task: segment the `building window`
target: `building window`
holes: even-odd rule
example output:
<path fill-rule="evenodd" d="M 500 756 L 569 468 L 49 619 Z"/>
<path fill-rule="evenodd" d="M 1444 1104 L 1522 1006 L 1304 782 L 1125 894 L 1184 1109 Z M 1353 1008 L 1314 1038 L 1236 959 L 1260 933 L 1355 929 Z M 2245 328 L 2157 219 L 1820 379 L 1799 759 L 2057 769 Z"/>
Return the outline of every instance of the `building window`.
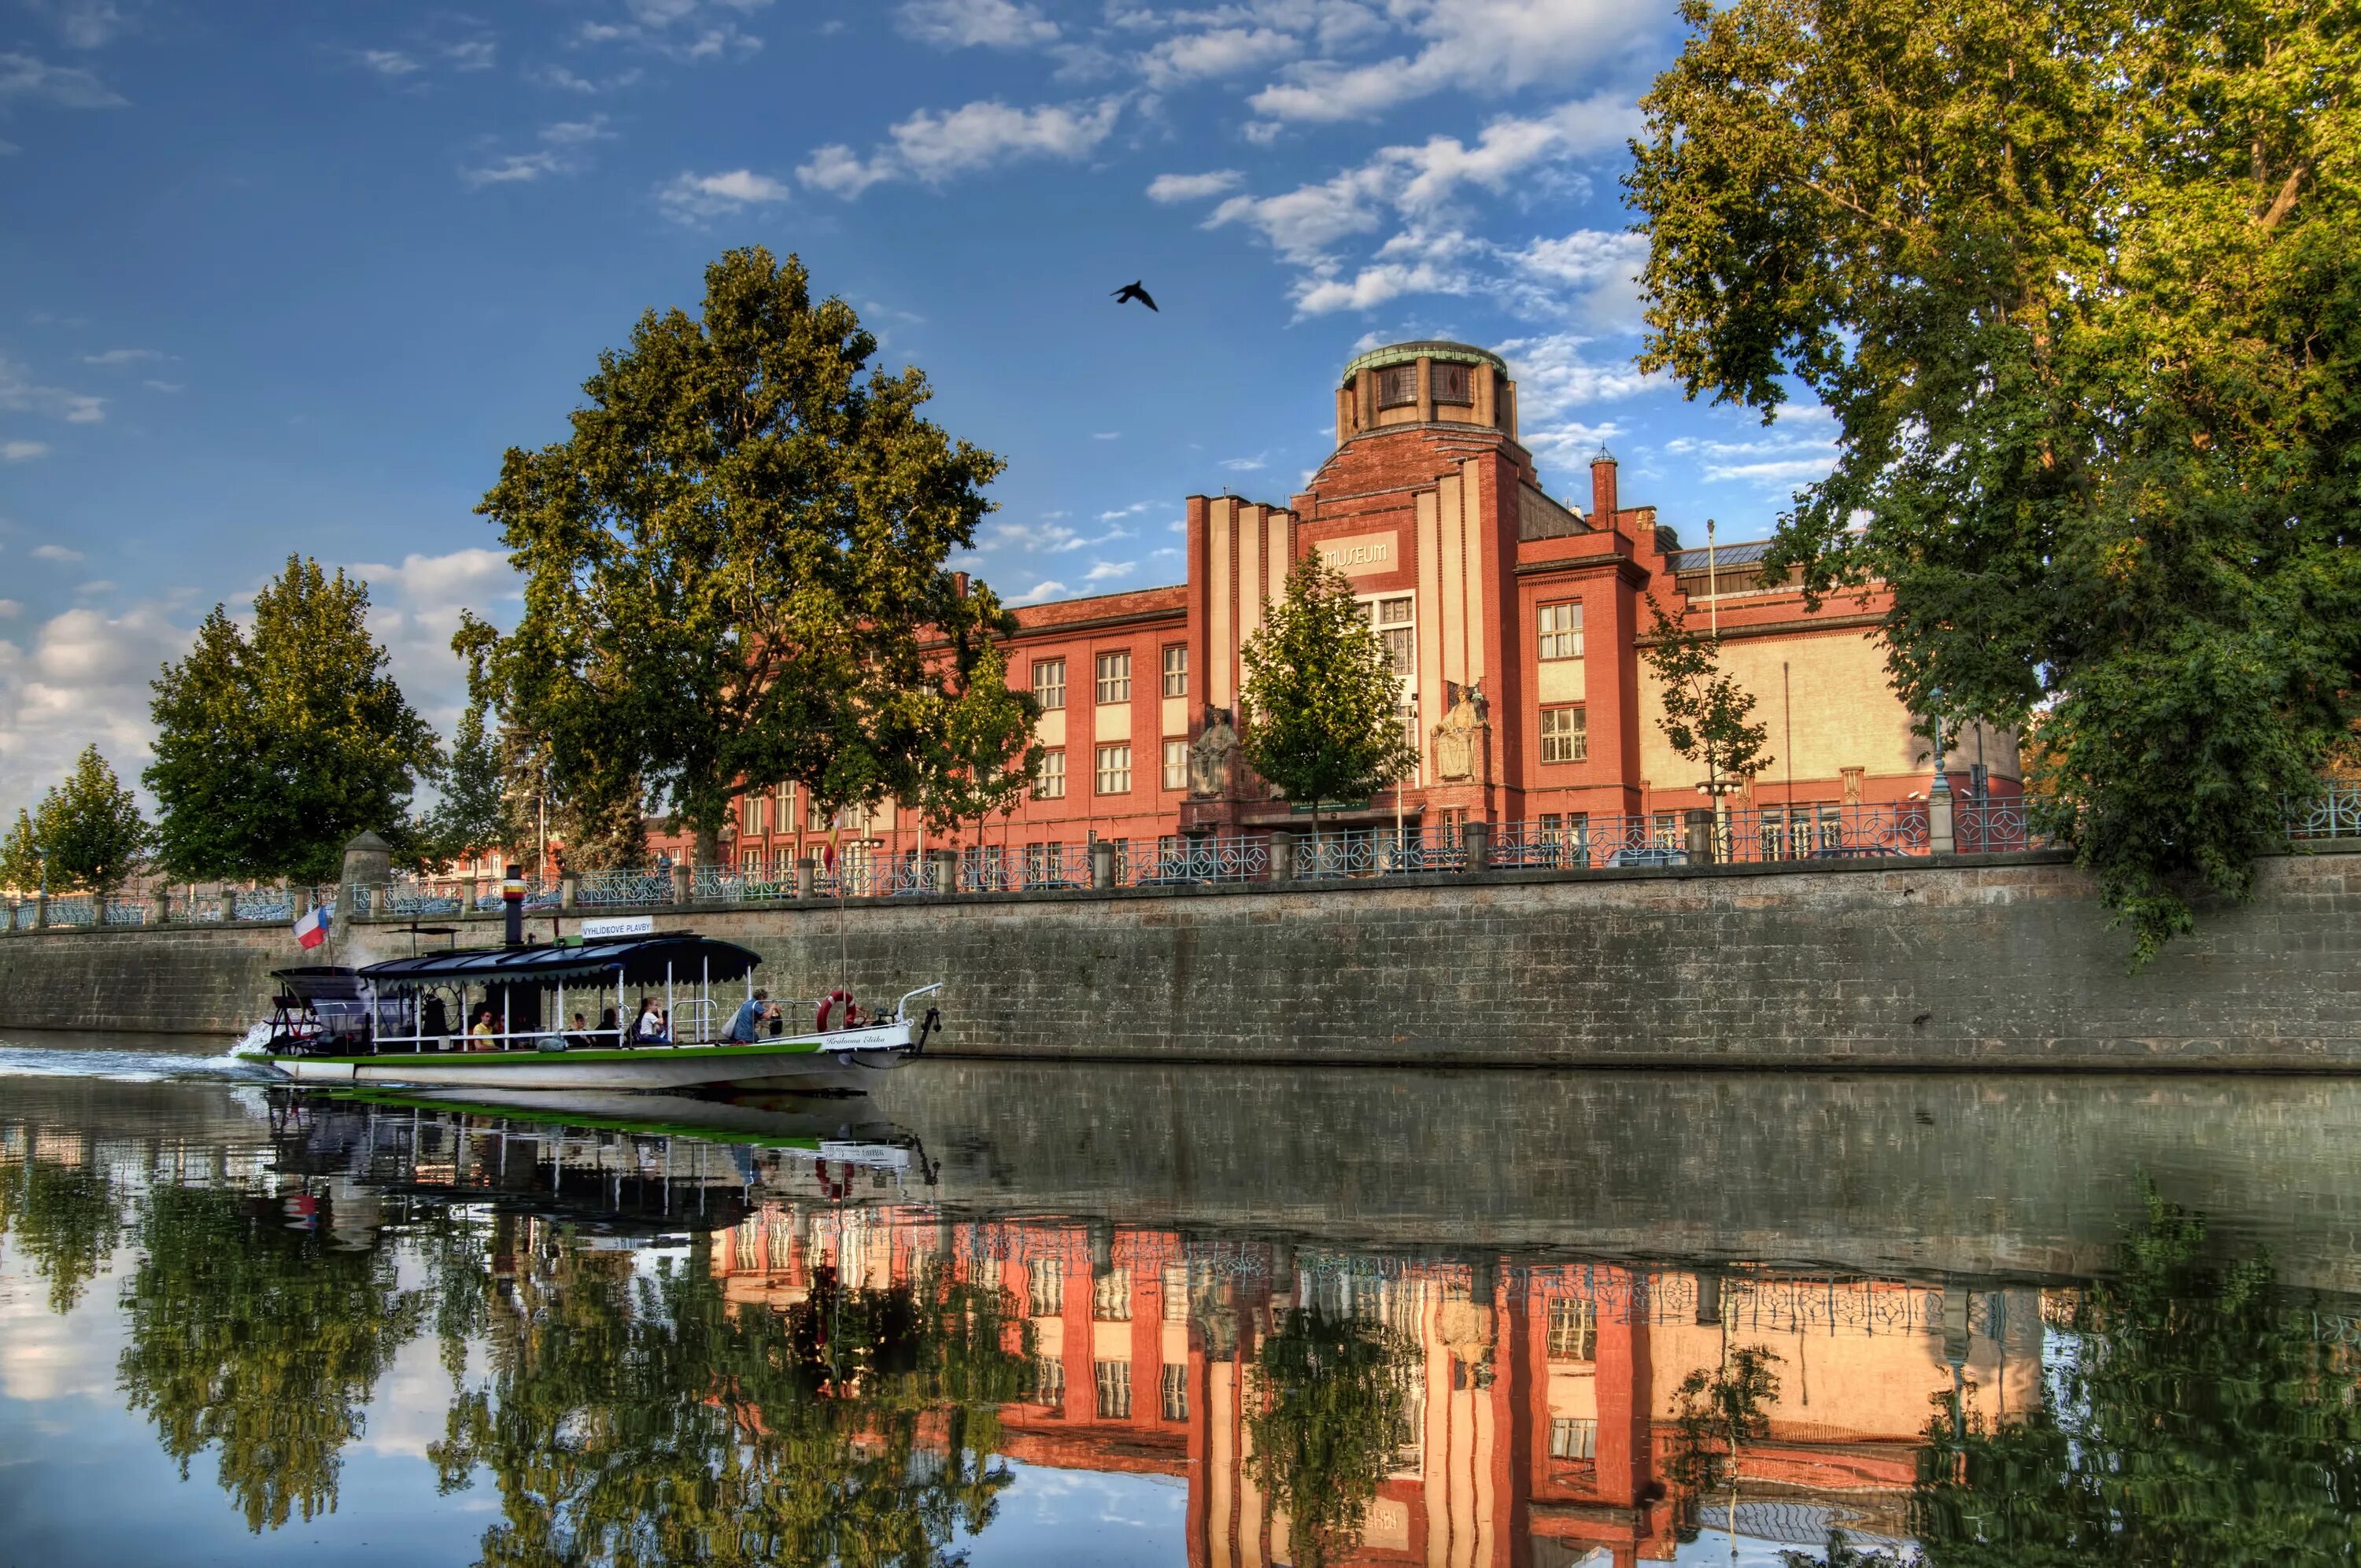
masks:
<path fill-rule="evenodd" d="M 782 783 L 775 786 L 774 817 L 781 833 L 789 831 L 795 819 L 794 811 L 796 786 L 791 783 Z"/>
<path fill-rule="evenodd" d="M 1596 1303 L 1587 1299 L 1561 1298 L 1549 1302 L 1547 1355 L 1552 1361 L 1594 1362 L 1596 1340 Z"/>
<path fill-rule="evenodd" d="M 759 794 L 745 795 L 741 802 L 742 832 L 748 837 L 760 836 L 764 830 L 764 796 Z"/>
<path fill-rule="evenodd" d="M 1045 711 L 1064 708 L 1066 694 L 1066 664 L 1063 659 L 1035 660 L 1032 668 L 1033 692 L 1038 704 Z"/>
<path fill-rule="evenodd" d="M 1406 594 L 1365 600 L 1370 622 L 1376 628 L 1391 658 L 1395 674 L 1406 681 L 1413 677 L 1416 654 L 1413 597 Z"/>
<path fill-rule="evenodd" d="M 1053 1257 L 1031 1259 L 1028 1264 L 1028 1315 L 1038 1318 L 1061 1315 L 1063 1308 L 1062 1260 Z"/>
<path fill-rule="evenodd" d="M 1553 1418 L 1551 1425 L 1550 1450 L 1552 1458 L 1560 1460 L 1594 1461 L 1598 1422 L 1593 1419 L 1571 1418 Z"/>
<path fill-rule="evenodd" d="M 1034 1365 L 1035 1402 L 1056 1409 L 1063 1406 L 1066 1391 L 1065 1370 L 1062 1362 L 1054 1356 L 1043 1355 L 1036 1359 Z"/>
<path fill-rule="evenodd" d="M 1434 362 L 1430 369 L 1433 400 L 1437 402 L 1465 405 L 1472 403 L 1472 367 L 1465 364 Z"/>
<path fill-rule="evenodd" d="M 1050 749 L 1041 751 L 1036 769 L 1033 795 L 1036 800 L 1062 799 L 1066 794 L 1066 754 L 1062 749 Z"/>
<path fill-rule="evenodd" d="M 1543 605 L 1539 607 L 1538 655 L 1543 661 L 1580 659 L 1584 654 L 1583 631 L 1583 607 L 1578 601 Z"/>
<path fill-rule="evenodd" d="M 1127 651 L 1097 654 L 1095 661 L 1095 701 L 1100 704 L 1125 703 L 1131 699 L 1132 654 Z"/>
<path fill-rule="evenodd" d="M 1162 651 L 1162 683 L 1161 695 L 1165 697 L 1185 697 L 1188 694 L 1188 647 L 1184 644 L 1166 645 Z"/>
<path fill-rule="evenodd" d="M 774 855 L 774 874 L 776 879 L 785 881 L 793 876 L 796 856 L 793 847 L 783 845 L 775 850 Z"/>
<path fill-rule="evenodd" d="M 1096 749 L 1095 788 L 1098 795 L 1127 794 L 1131 789 L 1131 747 L 1127 744 L 1103 745 Z"/>
<path fill-rule="evenodd" d="M 1581 762 L 1587 760 L 1587 728 L 1586 710 L 1580 707 L 1563 707 L 1541 709 L 1541 760 L 1543 763 Z"/>
<path fill-rule="evenodd" d="M 1094 1361 L 1093 1366 L 1096 1393 L 1096 1414 L 1100 1420 L 1127 1420 L 1132 1412 L 1131 1365 L 1126 1361 Z"/>
<path fill-rule="evenodd" d="M 1166 740 L 1162 744 L 1162 787 L 1167 790 L 1179 790 L 1187 787 L 1190 744 L 1186 740 Z"/>
<path fill-rule="evenodd" d="M 1093 1293 L 1093 1321 L 1116 1322 L 1130 1321 L 1132 1314 L 1130 1274 L 1127 1269 L 1117 1268 L 1094 1280 Z"/>
<path fill-rule="evenodd" d="M 1416 365 L 1411 364 L 1385 367 L 1378 371 L 1376 378 L 1378 407 L 1381 409 L 1415 405 L 1417 401 Z"/>
<path fill-rule="evenodd" d="M 741 856 L 741 873 L 750 876 L 759 875 L 762 870 L 763 857 L 760 850 L 744 850 Z"/>
<path fill-rule="evenodd" d="M 1161 1369 L 1161 1416 L 1168 1422 L 1185 1422 L 1188 1418 L 1187 1379 L 1188 1370 L 1186 1364 L 1167 1364 Z"/>
<path fill-rule="evenodd" d="M 1170 1324 L 1186 1322 L 1188 1315 L 1188 1272 L 1184 1264 L 1170 1264 L 1164 1266 L 1161 1274 L 1162 1320 Z"/>

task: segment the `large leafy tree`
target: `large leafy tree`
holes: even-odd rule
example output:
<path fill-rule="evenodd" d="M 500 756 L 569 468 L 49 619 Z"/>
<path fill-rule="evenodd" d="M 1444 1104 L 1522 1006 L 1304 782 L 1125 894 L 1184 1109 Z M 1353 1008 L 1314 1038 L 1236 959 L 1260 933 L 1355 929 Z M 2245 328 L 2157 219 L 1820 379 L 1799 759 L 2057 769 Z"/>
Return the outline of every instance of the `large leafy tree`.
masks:
<path fill-rule="evenodd" d="M 48 881 L 52 889 L 75 888 L 111 894 L 138 869 L 153 838 L 134 797 L 93 744 L 82 751 L 68 778 L 47 793 L 33 819 L 33 834 L 39 853 L 46 857 Z"/>
<path fill-rule="evenodd" d="M 387 672 L 388 657 L 368 629 L 368 586 L 339 570 L 331 578 L 310 558 L 291 556 L 284 572 L 256 597 L 251 633 L 240 630 L 220 605 L 204 620 L 192 652 L 154 681 L 155 761 L 143 776 L 162 807 L 160 855 L 169 871 L 189 879 L 289 877 L 314 882 L 334 880 L 344 845 L 360 830 L 375 830 L 401 848 L 417 837 L 408 809 L 416 784 L 441 766 L 435 739 Z"/>
<path fill-rule="evenodd" d="M 545 745 L 556 793 L 609 799 L 633 780 L 697 830 L 701 858 L 709 858 L 737 793 L 795 781 L 826 807 L 916 796 L 927 745 L 948 701 L 926 633 L 950 638 L 958 671 L 986 626 L 985 599 L 964 595 L 944 564 L 951 550 L 970 544 L 1001 462 L 919 417 L 930 391 L 921 372 L 867 369 L 878 345 L 841 299 L 813 300 L 806 268 L 757 247 L 730 251 L 708 269 L 702 313 L 647 312 L 624 349 L 602 354 L 566 440 L 533 452 L 512 448 L 479 510 L 497 523 L 525 583 L 525 614 L 491 662 L 503 713 Z"/>
<path fill-rule="evenodd" d="M 1815 593 L 1883 581 L 1894 597 L 1883 630 L 1895 684 L 1916 709 L 2040 729 L 2044 825 L 2066 837 L 2136 931 L 2140 958 L 2190 926 L 2192 896 L 2248 891 L 2254 855 L 2281 839 L 2281 804 L 2349 746 L 2361 644 L 2361 570 L 2349 537 L 2361 476 L 2361 161 L 2353 8 L 2290 0 L 1949 0 L 1930 9 L 1914 0 L 1688 0 L 1689 45 L 1643 101 L 1648 128 L 1628 186 L 1650 232 L 1648 368 L 1670 371 L 1686 390 L 1773 412 L 1800 386 L 1832 411 L 1841 441 L 1836 470 L 1798 498 L 1768 569 L 1804 565 Z"/>
<path fill-rule="evenodd" d="M 15 823 L 0 839 L 0 887 L 25 895 L 35 892 L 43 886 L 44 861 L 37 826 L 29 810 L 19 808 Z"/>
<path fill-rule="evenodd" d="M 1256 773 L 1291 799 L 1308 803 L 1317 834 L 1323 801 L 1364 796 L 1415 767 L 1416 754 L 1404 739 L 1400 712 L 1401 685 L 1390 654 L 1353 595 L 1350 580 L 1309 553 L 1291 567 L 1282 598 L 1269 606 L 1266 620 L 1241 652 L 1245 667 L 1240 751 Z"/>

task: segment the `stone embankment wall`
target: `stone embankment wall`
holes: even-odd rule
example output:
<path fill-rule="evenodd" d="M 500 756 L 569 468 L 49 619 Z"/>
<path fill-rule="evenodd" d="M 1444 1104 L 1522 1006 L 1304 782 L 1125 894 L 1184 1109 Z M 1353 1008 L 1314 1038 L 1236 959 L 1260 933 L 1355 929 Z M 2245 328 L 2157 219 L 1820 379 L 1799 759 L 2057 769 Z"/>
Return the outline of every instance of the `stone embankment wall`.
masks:
<path fill-rule="evenodd" d="M 1135 1059 L 1655 1066 L 2361 1069 L 2361 855 L 2324 853 L 2270 858 L 2250 905 L 2204 911 L 2200 931 L 2137 976 L 2089 880 L 2066 864 L 2038 857 L 1580 874 L 1512 873 L 1368 883 L 901 900 L 868 905 L 667 909 L 656 923 L 741 942 L 766 955 L 760 981 L 779 995 L 811 996 L 842 981 L 871 1003 L 926 981 L 946 981 L 947 1052 Z M 261 971 L 297 956 L 285 932 L 192 930 L 0 937 L 0 1025 L 96 1027 L 135 1015 L 147 1026 L 234 1029 L 251 1018 L 268 992 Z M 359 922 L 338 942 L 340 961 L 363 962 L 412 950 L 404 924 Z M 465 923 L 493 942 L 496 919 Z"/>

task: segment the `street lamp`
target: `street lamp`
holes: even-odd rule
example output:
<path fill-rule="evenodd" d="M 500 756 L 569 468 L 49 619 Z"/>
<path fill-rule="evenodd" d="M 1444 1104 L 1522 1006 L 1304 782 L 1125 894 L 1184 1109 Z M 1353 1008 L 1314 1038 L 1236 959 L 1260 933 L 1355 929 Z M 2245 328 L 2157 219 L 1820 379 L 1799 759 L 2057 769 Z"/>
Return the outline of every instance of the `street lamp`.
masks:
<path fill-rule="evenodd" d="M 1933 776 L 1929 788 L 1930 801 L 1937 797 L 1949 797 L 1950 790 L 1946 771 L 1941 709 L 1944 695 L 1943 689 L 1938 685 L 1929 690 L 1930 709 L 1928 718 L 1932 740 Z"/>

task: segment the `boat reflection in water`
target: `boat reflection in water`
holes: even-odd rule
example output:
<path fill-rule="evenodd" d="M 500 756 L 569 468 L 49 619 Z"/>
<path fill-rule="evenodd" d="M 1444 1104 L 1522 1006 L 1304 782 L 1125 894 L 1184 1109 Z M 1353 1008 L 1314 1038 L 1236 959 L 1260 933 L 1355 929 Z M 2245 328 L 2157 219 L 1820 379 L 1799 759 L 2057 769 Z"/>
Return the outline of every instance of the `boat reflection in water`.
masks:
<path fill-rule="evenodd" d="M 71 1132 L 72 1107 L 0 1112 L 0 1224 L 54 1311 L 70 1310 L 109 1266 L 122 1273 L 120 1390 L 182 1466 L 206 1456 L 247 1529 L 327 1522 L 390 1398 L 423 1399 L 435 1491 L 406 1506 L 455 1518 L 471 1495 L 491 1504 L 466 1525 L 485 1562 L 932 1563 L 1041 1526 L 1006 1516 L 1027 1476 L 1180 1486 L 1180 1541 L 1033 1538 L 1018 1554 L 1239 1568 L 1323 1563 L 1519 1565 L 1821 1558 L 1833 1528 L 1869 1560 L 2350 1563 L 2361 1443 L 2349 1297 L 2286 1289 L 2166 1202 L 2129 1191 L 2131 1247 L 2028 1215 L 2043 1250 L 2113 1258 L 2083 1274 L 1813 1263 L 1827 1214 L 1684 1257 L 1584 1250 L 1582 1213 L 1517 1214 L 1518 1245 L 1477 1245 L 1466 1182 L 1408 1175 L 1379 1212 L 1337 1197 L 1322 1234 L 1270 1227 L 1257 1203 L 1221 1198 L 1210 1146 L 1120 1147 L 1100 1157 L 1132 1173 L 1094 1205 L 1075 1199 L 1076 1141 L 1041 1166 L 1021 1135 L 927 1101 L 603 1099 L 556 1106 L 249 1091 L 245 1112 L 208 1087 L 206 1119 L 169 1135 Z M 394 1393 L 396 1360 L 431 1344 L 448 1376 Z M 1666 1193 L 1666 1227 L 1699 1205 Z"/>

